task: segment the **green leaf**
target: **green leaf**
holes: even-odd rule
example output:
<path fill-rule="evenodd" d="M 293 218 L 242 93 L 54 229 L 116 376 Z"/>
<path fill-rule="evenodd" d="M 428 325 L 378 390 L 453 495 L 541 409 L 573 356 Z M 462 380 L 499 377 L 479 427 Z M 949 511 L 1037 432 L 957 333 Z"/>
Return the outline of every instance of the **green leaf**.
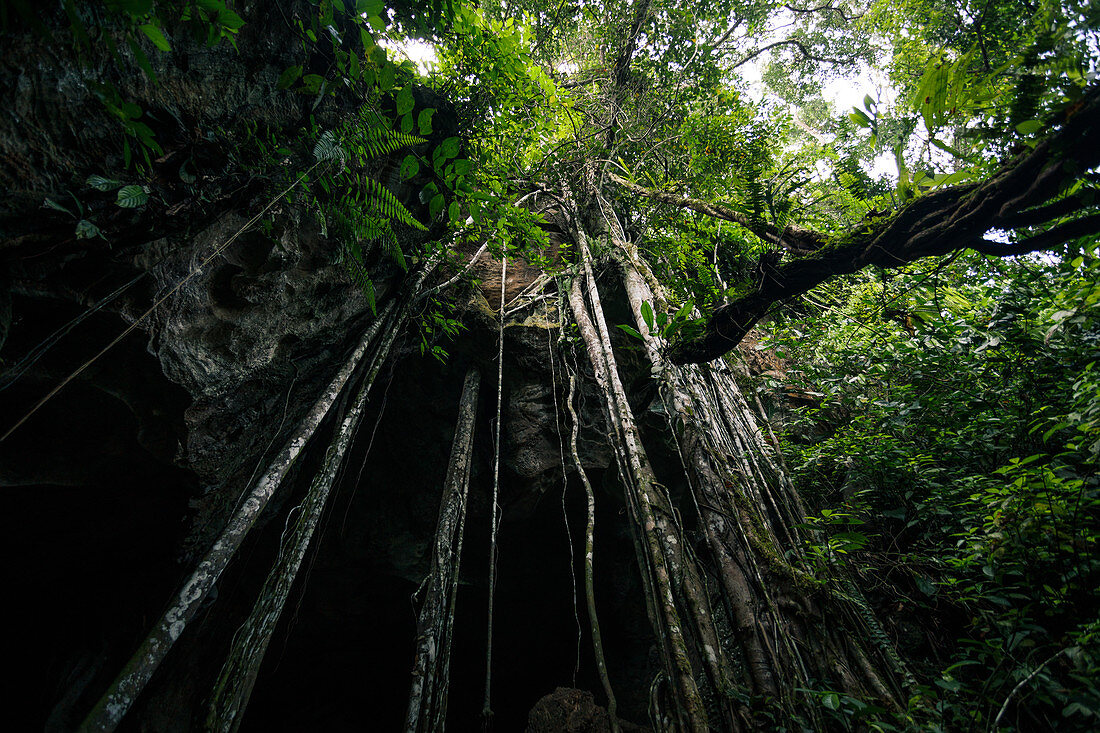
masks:
<path fill-rule="evenodd" d="M 145 53 L 137 43 L 134 38 L 129 38 L 128 44 L 136 62 L 154 84 L 157 84 L 157 77 Z"/>
<path fill-rule="evenodd" d="M 149 197 L 147 192 L 143 186 L 131 184 L 123 187 L 118 190 L 116 201 L 117 205 L 122 208 L 135 208 L 143 205 L 147 202 Z"/>
<path fill-rule="evenodd" d="M 958 158 L 973 162 L 972 159 L 953 147 L 933 136 L 934 137 L 930 137 L 929 142 L 938 148 L 945 151 Z"/>
<path fill-rule="evenodd" d="M 822 697 L 822 704 L 827 708 L 834 711 L 840 710 L 840 696 L 836 693 L 828 693 Z"/>
<path fill-rule="evenodd" d="M 1016 125 L 1017 132 L 1024 135 L 1032 135 L 1042 129 L 1043 125 L 1039 120 L 1027 120 Z"/>
<path fill-rule="evenodd" d="M 100 175 L 92 174 L 85 180 L 85 185 L 94 189 L 105 192 L 116 189 L 122 185 L 120 181 L 113 179 L 109 179 Z"/>
<path fill-rule="evenodd" d="M 872 127 L 872 120 L 865 112 L 857 108 L 853 108 L 853 111 L 848 115 L 851 120 L 861 127 Z"/>
<path fill-rule="evenodd" d="M 628 334 L 640 340 L 644 340 L 644 338 L 637 330 L 630 326 L 625 324 L 617 324 L 616 327 L 622 330 Z"/>
<path fill-rule="evenodd" d="M 102 237 L 102 232 L 94 223 L 86 219 L 82 219 L 77 223 L 74 234 L 78 239 L 91 239 L 97 237 Z"/>
<path fill-rule="evenodd" d="M 409 87 L 405 87 L 396 95 L 396 111 L 397 115 L 404 115 L 412 111 L 415 105 L 412 92 Z"/>
<path fill-rule="evenodd" d="M 71 211 L 64 206 L 56 202 L 49 198 L 45 198 L 43 205 L 48 208 L 49 208 L 71 215 L 75 216 Z"/>
<path fill-rule="evenodd" d="M 648 301 L 643 301 L 640 307 L 641 315 L 650 332 L 655 331 L 654 322 L 654 316 L 652 308 Z"/>
<path fill-rule="evenodd" d="M 393 89 L 395 82 L 395 77 L 396 69 L 395 65 L 387 61 L 381 70 L 379 86 L 384 92 Z"/>
<path fill-rule="evenodd" d="M 277 83 L 277 89 L 288 89 L 300 78 L 303 72 L 303 68 L 300 64 L 287 68 L 280 76 Z"/>
<path fill-rule="evenodd" d="M 413 154 L 407 154 L 403 160 L 400 169 L 400 173 L 403 179 L 407 180 L 413 178 L 418 174 L 420 167 L 417 157 Z"/>
<path fill-rule="evenodd" d="M 460 223 L 461 209 L 459 202 L 455 201 L 448 206 L 448 218 L 452 224 L 456 224 Z"/>
<path fill-rule="evenodd" d="M 440 144 L 436 150 L 436 154 L 443 160 L 454 158 L 458 155 L 460 148 L 460 138 L 452 136 L 446 139 Z"/>
<path fill-rule="evenodd" d="M 429 207 L 429 212 L 430 218 L 434 220 L 443 209 L 446 202 L 443 193 L 438 193 L 430 200 Z"/>
<path fill-rule="evenodd" d="M 302 77 L 303 90 L 310 95 L 319 93 L 321 87 L 324 82 L 324 78 L 317 74 L 310 74 Z"/>
<path fill-rule="evenodd" d="M 140 29 L 159 50 L 167 52 L 171 51 L 171 46 L 160 27 L 155 24 L 150 23 L 141 25 Z"/>
<path fill-rule="evenodd" d="M 430 135 L 432 131 L 432 117 L 436 111 L 434 108 L 429 108 L 421 111 L 418 116 L 418 130 L 421 135 Z"/>

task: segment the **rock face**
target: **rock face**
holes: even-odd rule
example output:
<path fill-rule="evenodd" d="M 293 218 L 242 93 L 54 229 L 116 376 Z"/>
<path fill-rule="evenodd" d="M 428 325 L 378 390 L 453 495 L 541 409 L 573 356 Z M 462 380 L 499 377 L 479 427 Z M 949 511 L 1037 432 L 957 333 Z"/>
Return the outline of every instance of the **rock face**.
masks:
<path fill-rule="evenodd" d="M 611 731 L 610 718 L 607 710 L 597 705 L 591 693 L 581 690 L 559 687 L 552 693 L 540 699 L 529 713 L 526 733 L 604 733 Z M 639 733 L 650 730 L 620 720 L 620 729 L 629 733 Z"/>
<path fill-rule="evenodd" d="M 199 143 L 208 131 L 254 124 L 282 128 L 301 120 L 303 101 L 291 92 L 276 89 L 281 72 L 296 61 L 302 44 L 286 27 L 286 19 L 301 13 L 305 2 L 237 2 L 236 9 L 251 20 L 239 32 L 236 51 L 230 44 L 187 43 L 187 32 L 172 33 L 175 50 L 170 54 L 149 54 L 158 83 L 142 73 L 128 74 L 120 71 L 103 44 L 92 44 L 81 62 L 67 43 L 71 37 L 63 11 L 54 7 L 42 20 L 49 38 L 16 22 L 6 29 L 0 57 L 0 181 L 8 193 L 0 204 L 0 227 L 24 232 L 39 229 L 32 221 L 20 221 L 22 213 L 40 207 L 44 196 L 52 195 L 91 174 L 107 175 L 122 168 L 124 132 L 100 99 L 104 84 L 111 84 L 123 97 L 141 106 L 141 121 L 153 128 L 166 152 Z M 76 7 L 88 28 L 111 23 L 111 15 L 92 3 Z M 124 60 L 133 61 L 126 44 L 119 44 Z M 333 109 L 321 109 L 321 114 L 332 117 Z M 177 170 L 186 156 L 174 162 Z"/>
<path fill-rule="evenodd" d="M 19 612 L 34 638 L 57 637 L 49 652 L 34 644 L 21 658 L 33 673 L 33 726 L 70 730 L 125 661 L 197 556 L 207 548 L 253 475 L 309 406 L 372 316 L 365 300 L 335 260 L 333 245 L 287 211 L 270 235 L 249 234 L 188 280 L 139 328 L 71 383 L 0 447 L 0 476 L 13 495 L 20 526 L 6 536 L 31 551 L 15 576 L 27 599 Z M 378 386 L 308 567 L 257 686 L 246 725 L 286 731 L 317 724 L 332 730 L 360 728 L 365 720 L 401 723 L 415 613 L 408 600 L 425 574 L 462 376 L 468 364 L 478 364 L 485 379 L 478 426 L 452 676 L 452 717 L 458 730 L 479 716 L 483 667 L 497 332 L 484 299 L 475 293 L 459 311 L 468 326 L 445 365 L 420 354 L 411 332 Z M 559 318 L 552 299 L 518 314 L 506 326 L 501 451 L 503 521 L 500 537 L 494 705 L 501 726 L 520 728 L 534 700 L 574 676 L 580 620 L 580 684 L 599 690 L 588 649 L 582 598 L 575 596 L 585 501 L 570 461 L 563 457 L 565 365 L 549 356 L 557 346 Z M 154 240 L 128 257 L 106 263 L 92 256 L 15 272 L 13 336 L 4 348 L 5 365 L 20 365 L 41 341 L 111 293 L 115 283 L 137 282 L 82 322 L 0 394 L 3 415 L 18 415 L 190 273 L 196 261 L 239 229 L 245 213 L 230 210 L 193 235 Z M 161 731 L 194 730 L 227 646 L 267 572 L 289 509 L 296 504 L 324 447 L 323 439 L 303 460 L 298 477 L 277 496 L 193 630 L 185 634 L 123 727 Z M 623 715 L 644 720 L 651 641 L 600 408 L 591 387 L 582 387 L 581 456 L 597 487 L 599 598 Z M 387 298 L 401 274 L 378 269 L 379 298 Z M 78 300 L 76 283 L 105 276 L 110 280 Z M 303 694 L 316 704 L 288 712 L 284 700 Z"/>
<path fill-rule="evenodd" d="M 285 201 L 206 264 L 271 198 L 269 187 L 233 170 L 208 134 L 219 128 L 241 132 L 247 122 L 292 129 L 309 110 L 306 101 L 275 88 L 279 73 L 292 62 L 296 41 L 275 31 L 305 3 L 245 3 L 237 9 L 251 19 L 237 40 L 240 50 L 176 47 L 172 57 L 155 58 L 160 85 L 114 76 L 105 60 L 92 57 L 88 66 L 23 62 L 48 57 L 33 32 L 9 35 L 0 54 L 0 179 L 10 191 L 0 210 L 0 429 L 6 430 L 55 386 L 66 385 L 0 445 L 0 478 L 8 503 L 6 530 L 21 648 L 15 653 L 28 729 L 72 730 L 127 660 L 198 556 L 207 549 L 249 484 L 317 396 L 372 318 L 371 308 L 308 212 Z M 499 261 L 485 261 L 485 293 L 456 293 L 452 304 L 467 327 L 445 364 L 419 354 L 417 324 L 399 338 L 396 354 L 384 369 L 320 531 L 260 674 L 244 728 L 269 730 L 399 728 L 409 681 L 415 612 L 409 600 L 426 571 L 463 373 L 475 364 L 483 375 L 452 669 L 451 719 L 455 730 L 470 729 L 481 714 L 495 390 Z M 585 500 L 565 446 L 565 364 L 553 358 L 560 332 L 555 297 L 515 313 L 506 326 L 502 393 L 500 561 L 494 645 L 494 708 L 499 730 L 519 730 L 537 699 L 565 683 L 597 691 L 579 579 Z M 188 731 L 201 728 L 206 698 L 232 637 L 253 602 L 276 553 L 283 531 L 326 447 L 324 427 L 126 721 L 123 730 Z M 642 721 L 653 672 L 652 642 L 599 401 L 581 373 L 581 457 L 597 490 L 597 594 L 621 715 Z M 80 188 L 89 172 L 123 177 L 120 136 L 89 84 L 106 74 L 161 124 L 166 156 L 154 164 L 153 203 L 141 211 L 121 210 L 105 195 Z M 110 239 L 76 240 L 73 215 L 40 208 L 46 196 L 67 201 L 65 189 L 74 190 Z M 398 289 L 403 274 L 395 265 L 370 261 L 379 302 Z M 537 265 L 511 268 L 505 301 L 515 298 L 541 275 Z M 647 375 L 627 363 L 624 376 L 645 403 Z M 192 189 L 177 175 L 186 162 L 200 174 Z M 338 99 L 312 111 L 322 118 L 340 115 Z M 396 192 L 412 206 L 412 186 Z"/>

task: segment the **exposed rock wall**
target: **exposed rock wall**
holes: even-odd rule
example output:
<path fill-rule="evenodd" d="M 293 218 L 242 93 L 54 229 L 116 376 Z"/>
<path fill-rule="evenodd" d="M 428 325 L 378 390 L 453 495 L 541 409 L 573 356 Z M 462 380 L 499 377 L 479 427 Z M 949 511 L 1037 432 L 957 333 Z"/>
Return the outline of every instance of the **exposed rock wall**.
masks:
<path fill-rule="evenodd" d="M 209 544 L 253 476 L 307 409 L 372 317 L 366 300 L 337 261 L 337 244 L 321 235 L 311 215 L 288 203 L 271 210 L 266 228 L 250 230 L 203 268 L 200 264 L 270 200 L 270 181 L 256 181 L 229 162 L 225 141 L 255 123 L 288 132 L 301 124 L 313 101 L 275 89 L 276 82 L 299 48 L 286 23 L 305 3 L 244 2 L 237 9 L 250 19 L 238 39 L 238 48 L 177 45 L 172 54 L 153 57 L 160 84 L 122 73 L 95 52 L 84 66 L 29 30 L 6 35 L 0 56 L 0 180 L 10 193 L 0 205 L 0 390 L 3 430 L 134 322 L 139 327 L 80 373 L 0 447 L 0 483 L 7 492 L 17 614 L 26 646 L 15 654 L 29 727 L 71 731 L 132 652 L 194 560 Z M 483 290 L 457 306 L 468 328 L 445 366 L 418 354 L 416 333 L 406 333 L 376 392 L 308 568 L 266 662 L 246 726 L 269 729 L 358 729 L 402 712 L 412 649 L 410 596 L 425 573 L 462 372 L 470 362 L 481 366 L 487 386 L 495 370 L 500 262 L 487 257 L 479 265 Z M 568 461 L 562 461 L 564 364 L 554 358 L 560 326 L 554 298 L 516 314 L 505 330 L 501 457 L 503 466 L 497 705 L 502 729 L 521 728 L 534 701 L 573 677 L 578 634 L 573 605 L 584 505 Z M 127 730 L 194 731 L 224 651 L 266 573 L 287 517 L 325 446 L 319 436 L 201 612 L 123 725 Z M 623 714 L 643 719 L 652 667 L 650 636 L 599 402 L 583 387 L 581 455 L 598 486 L 600 592 Z M 477 713 L 482 665 L 493 403 L 487 387 L 481 404 L 456 644 L 452 716 L 462 730 Z M 112 196 L 81 187 L 88 173 L 124 177 L 121 130 L 93 93 L 96 80 L 109 80 L 143 107 L 166 151 L 153 165 L 152 203 L 141 211 L 118 209 Z M 47 196 L 69 205 L 68 190 L 103 229 L 107 239 L 78 240 L 73 215 L 41 207 Z M 538 265 L 512 263 L 505 298 L 510 302 L 542 274 Z M 389 298 L 403 275 L 394 265 L 371 261 L 379 301 Z M 588 655 L 582 602 L 579 684 L 599 689 Z M 334 122 L 347 100 L 325 100 L 313 113 Z M 645 403 L 647 376 L 628 375 Z M 186 163 L 199 179 L 189 188 L 178 173 Z M 412 205 L 416 181 L 397 192 Z M 289 714 L 286 700 L 306 700 Z"/>

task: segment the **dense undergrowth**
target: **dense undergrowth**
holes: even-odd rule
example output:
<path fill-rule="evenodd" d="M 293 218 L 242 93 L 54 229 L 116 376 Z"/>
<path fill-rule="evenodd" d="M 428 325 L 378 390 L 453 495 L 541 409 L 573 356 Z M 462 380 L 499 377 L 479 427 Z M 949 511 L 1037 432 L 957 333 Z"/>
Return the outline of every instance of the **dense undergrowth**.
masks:
<path fill-rule="evenodd" d="M 813 401 L 788 415 L 784 444 L 797 484 L 811 504 L 812 556 L 820 563 L 845 563 L 857 571 L 899 645 L 923 680 L 905 716 L 872 715 L 872 728 L 960 730 L 1094 730 L 1100 719 L 1100 629 L 1095 610 L 1100 604 L 1100 475 L 1100 265 L 1093 249 L 1068 258 L 1040 257 L 1004 261 L 976 256 L 962 257 L 945 266 L 912 268 L 891 274 L 863 273 L 818 295 L 831 301 L 775 320 L 768 342 L 794 365 L 785 375 L 766 377 L 765 391 L 795 386 Z M 860 701 L 837 699 L 838 717 L 866 714 Z"/>

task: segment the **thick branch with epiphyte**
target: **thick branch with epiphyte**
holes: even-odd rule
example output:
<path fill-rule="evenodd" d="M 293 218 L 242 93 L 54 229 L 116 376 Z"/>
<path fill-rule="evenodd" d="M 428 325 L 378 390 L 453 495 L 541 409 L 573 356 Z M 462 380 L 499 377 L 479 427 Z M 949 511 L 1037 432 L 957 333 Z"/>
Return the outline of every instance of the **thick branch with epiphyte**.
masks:
<path fill-rule="evenodd" d="M 1059 246 L 1068 241 L 1100 232 L 1100 216 L 1061 202 L 1067 188 L 1100 163 L 1100 87 L 1093 87 L 1079 103 L 1068 109 L 1055 133 L 1014 158 L 985 182 L 945 188 L 913 200 L 894 215 L 840 236 L 816 235 L 827 244 L 811 254 L 769 269 L 756 289 L 715 310 L 707 319 L 704 335 L 673 344 L 668 356 L 676 364 L 710 361 L 733 349 L 749 330 L 778 302 L 800 295 L 832 277 L 854 272 L 871 265 L 893 269 L 921 258 L 942 255 L 967 248 L 995 256 L 1011 256 Z M 1018 241 L 1003 244 L 984 238 L 989 230 L 1017 231 Z"/>

